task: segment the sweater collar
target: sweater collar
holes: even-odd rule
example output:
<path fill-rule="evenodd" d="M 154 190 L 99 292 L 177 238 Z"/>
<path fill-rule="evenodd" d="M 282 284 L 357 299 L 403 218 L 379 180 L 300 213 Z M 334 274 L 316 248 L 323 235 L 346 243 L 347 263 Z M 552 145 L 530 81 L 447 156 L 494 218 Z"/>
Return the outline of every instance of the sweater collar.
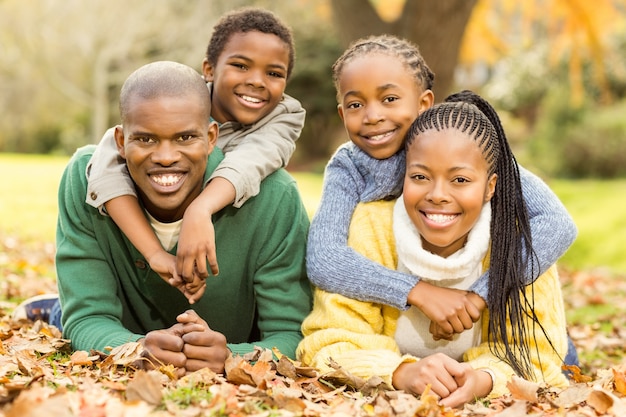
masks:
<path fill-rule="evenodd" d="M 489 248 L 490 238 L 491 203 L 484 204 L 477 222 L 469 233 L 467 242 L 463 248 L 446 258 L 441 257 L 423 249 L 420 234 L 408 215 L 402 198 L 398 198 L 394 206 L 393 223 L 393 228 L 398 257 L 398 263 L 406 268 L 414 275 L 432 280 L 439 280 L 465 277 L 471 274 L 482 261 L 486 255 Z"/>

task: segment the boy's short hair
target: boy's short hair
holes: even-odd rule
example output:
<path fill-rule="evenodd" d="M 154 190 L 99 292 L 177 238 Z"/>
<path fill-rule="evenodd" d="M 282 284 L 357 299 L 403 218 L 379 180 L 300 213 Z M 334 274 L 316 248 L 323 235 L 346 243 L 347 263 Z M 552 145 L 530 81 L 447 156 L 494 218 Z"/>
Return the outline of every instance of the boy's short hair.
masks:
<path fill-rule="evenodd" d="M 291 29 L 284 23 L 273 13 L 264 9 L 252 7 L 245 7 L 230 12 L 222 16 L 213 28 L 213 32 L 206 51 L 206 58 L 211 65 L 215 66 L 227 43 L 234 34 L 255 31 L 274 35 L 281 39 L 288 46 L 289 52 L 289 61 L 287 71 L 287 79 L 290 76 L 295 62 L 295 48 Z"/>

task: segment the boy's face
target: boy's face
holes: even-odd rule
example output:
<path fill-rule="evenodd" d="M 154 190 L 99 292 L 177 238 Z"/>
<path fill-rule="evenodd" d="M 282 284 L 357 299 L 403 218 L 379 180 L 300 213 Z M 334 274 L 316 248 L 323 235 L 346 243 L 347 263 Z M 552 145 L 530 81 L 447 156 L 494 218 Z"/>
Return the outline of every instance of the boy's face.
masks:
<path fill-rule="evenodd" d="M 257 31 L 235 33 L 226 44 L 214 67 L 205 59 L 203 66 L 203 72 L 206 80 L 213 82 L 212 101 L 212 117 L 220 123 L 234 121 L 248 125 L 256 122 L 271 112 L 281 100 L 286 86 L 287 72 L 289 64 L 289 47 L 278 36 Z"/>
<path fill-rule="evenodd" d="M 456 129 L 432 130 L 420 134 L 407 150 L 406 161 L 406 173 L 403 192 L 403 200 L 408 214 L 421 236 L 423 248 L 442 257 L 446 257 L 462 248 L 465 244 L 469 233 L 477 222 L 484 204 L 492 198 L 495 190 L 497 174 L 489 174 L 489 167 L 475 139 Z"/>
<path fill-rule="evenodd" d="M 177 97 L 160 97 L 152 99 L 132 98 L 129 104 L 129 110 L 121 127 L 116 127 L 115 136 L 120 155 L 125 159 L 130 174 L 136 185 L 138 193 L 147 210 L 159 221 L 170 222 L 181 219 L 186 208 L 201 191 L 208 156 L 214 148 L 217 136 L 217 124 L 207 121 L 205 104 L 195 96 L 188 95 Z"/>
<path fill-rule="evenodd" d="M 345 65 L 339 77 L 339 101 L 338 110 L 351 141 L 375 159 L 387 159 L 404 147 L 404 137 L 411 124 L 421 112 L 433 105 L 433 93 L 429 90 L 423 91 L 413 75 L 400 60 L 384 54 L 374 53 L 355 58 Z"/>

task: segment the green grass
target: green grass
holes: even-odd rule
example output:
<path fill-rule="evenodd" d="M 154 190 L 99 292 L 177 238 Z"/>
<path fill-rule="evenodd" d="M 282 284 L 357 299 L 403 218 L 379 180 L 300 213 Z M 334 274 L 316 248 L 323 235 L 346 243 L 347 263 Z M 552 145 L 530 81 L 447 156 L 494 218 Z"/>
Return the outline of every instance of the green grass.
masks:
<path fill-rule="evenodd" d="M 579 231 L 577 240 L 559 263 L 574 269 L 586 269 L 598 267 L 605 267 L 615 272 L 626 273 L 626 258 L 623 254 L 626 243 L 626 213 L 623 208 L 626 202 L 626 180 L 599 181 L 595 180 L 572 181 L 566 180 L 552 180 L 549 184 L 566 206 L 577 224 Z M 5 179 L 0 191 L 0 234 L 11 234 L 26 239 L 53 241 L 56 224 L 57 208 L 56 194 L 61 175 L 68 158 L 64 157 L 31 155 L 0 154 L 0 176 Z M 317 208 L 322 186 L 322 174 L 294 172 L 308 213 L 311 217 Z"/>
<path fill-rule="evenodd" d="M 562 201 L 574 219 L 579 231 L 578 238 L 562 259 L 562 263 L 574 269 L 586 269 L 598 267 L 607 267 L 615 272 L 626 273 L 626 257 L 623 252 L 626 245 L 626 185 L 626 179 L 608 181 L 588 180 L 558 180 L 550 181 L 550 185 Z"/>

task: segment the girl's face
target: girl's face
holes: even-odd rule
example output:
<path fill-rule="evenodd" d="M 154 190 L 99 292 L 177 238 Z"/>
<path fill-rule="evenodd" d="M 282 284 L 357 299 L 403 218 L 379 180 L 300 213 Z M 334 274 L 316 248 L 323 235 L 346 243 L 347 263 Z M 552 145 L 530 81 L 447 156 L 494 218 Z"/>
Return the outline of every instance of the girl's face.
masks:
<path fill-rule="evenodd" d="M 372 157 L 378 159 L 387 159 L 403 148 L 405 135 L 411 124 L 421 112 L 432 106 L 434 98 L 431 90 L 423 91 L 412 72 L 398 59 L 385 54 L 374 53 L 354 58 L 345 64 L 339 76 L 338 89 L 339 104 L 338 111 L 351 141 Z"/>
<path fill-rule="evenodd" d="M 497 174 L 488 174 L 489 167 L 474 138 L 456 129 L 447 129 L 439 131 L 433 129 L 420 134 L 407 150 L 406 172 L 403 196 L 405 206 L 409 216 L 421 235 L 423 248 L 442 257 L 446 257 L 462 248 L 465 244 L 469 233 L 476 223 L 484 204 L 491 200 L 495 190 Z"/>
<path fill-rule="evenodd" d="M 282 99 L 286 85 L 287 73 L 289 65 L 289 46 L 278 36 L 257 31 L 234 33 L 225 46 L 214 67 L 205 59 L 203 63 L 203 72 L 206 80 L 213 82 L 212 105 L 212 117 L 220 123 L 235 121 L 245 125 L 253 124 L 271 112 Z"/>

